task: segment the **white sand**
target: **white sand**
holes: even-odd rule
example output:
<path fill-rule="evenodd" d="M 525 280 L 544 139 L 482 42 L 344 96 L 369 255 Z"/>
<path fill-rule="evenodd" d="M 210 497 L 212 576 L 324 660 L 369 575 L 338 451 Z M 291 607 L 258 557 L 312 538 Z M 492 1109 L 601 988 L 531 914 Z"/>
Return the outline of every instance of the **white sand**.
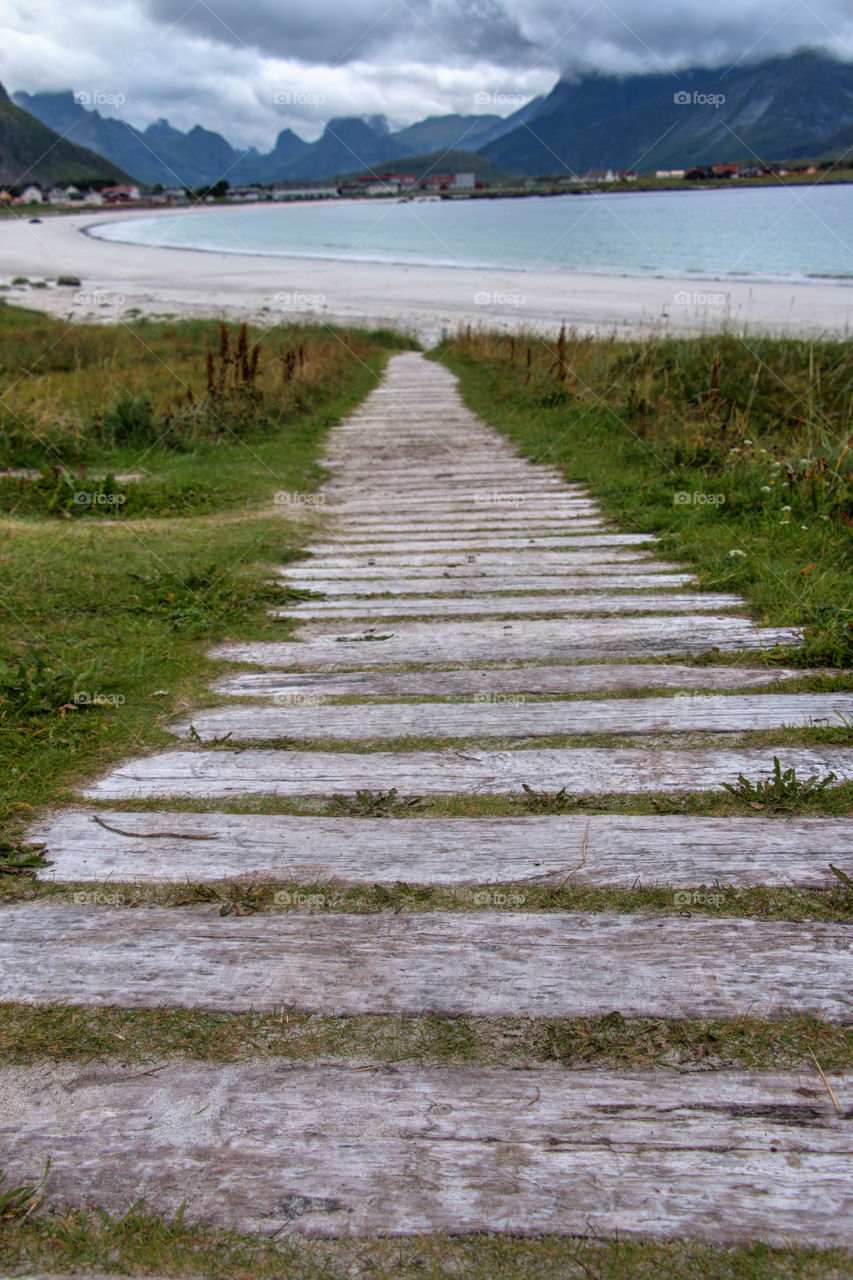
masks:
<path fill-rule="evenodd" d="M 17 276 L 53 281 L 60 275 L 79 276 L 81 289 L 51 285 L 46 289 L 17 286 L 3 291 L 2 298 L 62 316 L 83 320 L 114 320 L 135 308 L 147 315 L 213 315 L 272 323 L 285 318 L 317 318 L 354 323 L 387 324 L 412 331 L 428 344 L 466 324 L 516 331 L 526 328 L 552 333 L 564 321 L 582 331 L 615 333 L 701 332 L 727 326 L 738 331 L 847 336 L 853 331 L 853 287 L 826 283 L 741 283 L 590 275 L 536 271 L 491 271 L 240 255 L 157 248 L 107 242 L 82 233 L 84 228 L 117 217 L 140 216 L 139 211 L 46 216 L 38 225 L 25 218 L 0 220 L 0 283 Z"/>

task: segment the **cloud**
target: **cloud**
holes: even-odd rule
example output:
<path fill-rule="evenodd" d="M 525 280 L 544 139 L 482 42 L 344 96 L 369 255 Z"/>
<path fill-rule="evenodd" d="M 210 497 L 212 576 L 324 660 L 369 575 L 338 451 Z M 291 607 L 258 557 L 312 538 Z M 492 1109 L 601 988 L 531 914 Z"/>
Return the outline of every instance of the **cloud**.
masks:
<path fill-rule="evenodd" d="M 511 112 L 513 105 L 482 106 L 483 94 L 531 97 L 548 92 L 560 72 L 599 70 L 621 74 L 750 61 L 806 45 L 822 46 L 853 60 L 853 20 L 848 0 L 797 0 L 784 7 L 772 0 L 682 0 L 659 10 L 642 0 L 453 0 L 318 0 L 303 6 L 268 0 L 84 0 L 5 0 L 0 59 L 0 76 L 8 90 L 84 90 L 123 95 L 125 102 L 111 112 L 142 128 L 159 116 L 186 130 L 196 123 L 223 133 L 233 144 L 269 150 L 279 129 L 288 127 L 312 141 L 332 116 L 384 113 L 395 128 L 437 113 Z"/>

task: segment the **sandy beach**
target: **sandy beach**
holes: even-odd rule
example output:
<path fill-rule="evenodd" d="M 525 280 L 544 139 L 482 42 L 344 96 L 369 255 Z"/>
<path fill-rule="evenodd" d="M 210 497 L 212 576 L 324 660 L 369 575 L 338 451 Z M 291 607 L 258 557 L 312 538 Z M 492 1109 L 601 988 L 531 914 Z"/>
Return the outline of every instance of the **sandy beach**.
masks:
<path fill-rule="evenodd" d="M 827 283 L 809 284 L 722 282 L 530 271 L 504 271 L 349 262 L 153 248 L 105 241 L 84 233 L 87 228 L 116 217 L 140 216 L 140 210 L 53 215 L 33 224 L 28 215 L 0 222 L 0 282 L 9 285 L 1 294 L 8 301 L 79 321 L 112 320 L 131 315 L 244 317 L 264 325 L 295 318 L 395 327 L 410 331 L 429 344 L 467 324 L 516 332 L 525 329 L 552 333 L 564 322 L 580 331 L 622 335 L 674 332 L 697 333 L 726 327 L 741 332 L 848 337 L 853 329 L 853 287 Z M 15 276 L 49 283 L 47 288 L 10 284 Z M 56 285 L 58 276 L 79 276 L 80 287 Z"/>

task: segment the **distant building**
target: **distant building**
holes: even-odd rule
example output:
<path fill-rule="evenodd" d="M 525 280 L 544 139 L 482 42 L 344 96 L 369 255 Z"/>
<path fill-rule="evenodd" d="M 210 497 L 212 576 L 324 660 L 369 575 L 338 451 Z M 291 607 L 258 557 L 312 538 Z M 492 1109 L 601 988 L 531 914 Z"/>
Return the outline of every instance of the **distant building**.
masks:
<path fill-rule="evenodd" d="M 607 170 L 597 169 L 588 171 L 584 176 L 586 183 L 612 183 L 615 179 L 615 175 L 613 170 L 608 168 Z"/>
<path fill-rule="evenodd" d="M 27 185 L 15 201 L 16 204 L 40 204 L 44 203 L 44 196 L 41 188 L 36 185 Z"/>
<path fill-rule="evenodd" d="M 59 187 L 51 189 L 48 193 L 48 202 L 52 205 L 68 205 L 74 203 L 82 203 L 84 200 L 84 194 L 74 185 L 70 185 L 64 188 Z"/>
<path fill-rule="evenodd" d="M 291 186 L 280 186 L 272 189 L 272 200 L 336 198 L 340 195 L 339 186 L 329 183 L 317 183 Z"/>
<path fill-rule="evenodd" d="M 104 200 L 107 204 L 122 204 L 140 200 L 140 190 L 138 186 L 132 184 L 130 185 L 121 185 L 104 188 L 102 193 Z"/>
<path fill-rule="evenodd" d="M 628 170 L 626 171 L 619 171 L 618 176 L 618 180 L 625 182 L 635 182 L 638 178 L 638 174 L 636 170 Z"/>
<path fill-rule="evenodd" d="M 659 179 L 683 179 L 685 176 L 685 170 L 683 169 L 660 169 L 655 171 L 655 177 Z"/>

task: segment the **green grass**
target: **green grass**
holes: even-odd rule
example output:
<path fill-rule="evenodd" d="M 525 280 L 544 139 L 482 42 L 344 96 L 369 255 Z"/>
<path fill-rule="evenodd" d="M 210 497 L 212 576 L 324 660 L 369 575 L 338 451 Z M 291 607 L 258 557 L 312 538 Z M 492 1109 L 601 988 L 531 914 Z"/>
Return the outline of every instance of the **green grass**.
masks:
<path fill-rule="evenodd" d="M 430 887 L 402 882 L 345 886 L 332 881 L 305 882 L 264 877 L 226 881 L 180 882 L 154 886 L 112 877 L 108 882 L 55 882 L 35 879 L 39 866 L 10 869 L 4 876 L 0 862 L 0 904 L 50 900 L 91 907 L 102 905 L 135 909 L 146 906 L 178 908 L 216 903 L 220 915 L 244 916 L 258 912 L 310 912 L 354 914 L 493 911 L 654 913 L 659 916 L 692 914 L 720 918 L 774 919 L 795 922 L 835 921 L 853 923 L 853 868 L 848 857 L 837 855 L 836 860 L 844 865 L 833 872 L 827 862 L 816 863 L 816 869 L 832 883 L 829 889 L 798 889 L 770 885 L 737 888 L 727 883 L 657 884 L 627 888 L 602 887 L 573 883 L 569 872 L 561 882 L 547 886 L 522 882 L 493 882 L 456 888 Z"/>
<path fill-rule="evenodd" d="M 648 1071 L 702 1064 L 709 1069 L 802 1070 L 821 1087 L 811 1054 L 815 1053 L 824 1071 L 843 1071 L 853 1066 L 853 1028 L 804 1014 L 768 1020 L 750 1016 L 712 1020 L 625 1018 L 615 1010 L 596 1018 L 555 1019 L 514 1017 L 488 1018 L 386 1015 L 332 1016 L 279 1010 L 269 1013 L 216 1013 L 190 1008 L 132 1008 L 0 1003 L 0 1063 L 23 1065 L 47 1059 L 57 1061 L 115 1060 L 127 1064 L 150 1063 L 178 1055 L 189 1060 L 227 1063 L 268 1057 L 296 1062 L 416 1062 L 426 1065 L 532 1067 L 541 1064 Z"/>
<path fill-rule="evenodd" d="M 268 617 L 266 608 L 280 593 L 267 583 L 276 568 L 296 557 L 323 515 L 312 496 L 324 474 L 317 460 L 325 431 L 375 385 L 392 341 L 389 335 L 288 327 L 281 340 L 304 355 L 290 378 L 261 391 L 247 426 L 241 391 L 216 398 L 213 438 L 185 439 L 178 449 L 170 436 L 112 447 L 98 431 L 93 396 L 119 397 L 124 385 L 166 414 L 189 365 L 204 367 L 205 341 L 220 337 L 218 325 L 194 321 L 171 325 L 72 327 L 0 305 L 0 425 L 0 463 L 70 470 L 85 455 L 101 474 L 149 469 L 158 475 L 156 512 L 132 513 L 106 520 L 73 501 L 73 490 L 58 472 L 51 483 L 71 496 L 70 507 L 20 503 L 0 486 L 0 757 L 5 783 L 0 801 L 0 832 L 15 834 L 35 811 L 74 783 L 124 755 L 173 743 L 162 727 L 169 715 L 202 698 L 218 669 L 205 655 L 211 641 L 240 638 L 286 639 L 293 624 Z M 276 501 L 276 495 L 297 496 L 301 502 Z M 203 386 L 196 407 L 206 402 Z"/>
<path fill-rule="evenodd" d="M 547 1280 L 712 1280 L 837 1280 L 852 1273 L 853 1255 L 843 1250 L 822 1250 L 805 1245 L 776 1249 L 756 1242 L 734 1249 L 630 1238 L 615 1241 L 548 1236 L 528 1239 L 502 1234 L 448 1235 L 440 1233 L 379 1240 L 306 1241 L 293 1236 L 248 1235 L 194 1223 L 188 1213 L 169 1219 L 150 1213 L 141 1203 L 116 1216 L 97 1210 L 57 1210 L 0 1225 L 0 1264 L 17 1272 L 39 1270 L 97 1274 L 197 1276 L 210 1280 L 345 1280 L 366 1275 L 378 1280 Z"/>
<path fill-rule="evenodd" d="M 660 534 L 659 555 L 696 565 L 702 588 L 741 592 L 763 624 L 805 626 L 807 639 L 799 652 L 777 652 L 775 659 L 786 664 L 845 666 L 853 663 L 853 400 L 853 352 L 848 342 L 813 342 L 722 334 L 695 339 L 664 338 L 624 341 L 563 336 L 562 341 L 468 332 L 433 353 L 458 373 L 468 405 L 508 435 L 529 458 L 558 467 L 569 481 L 584 483 L 624 529 Z"/>

